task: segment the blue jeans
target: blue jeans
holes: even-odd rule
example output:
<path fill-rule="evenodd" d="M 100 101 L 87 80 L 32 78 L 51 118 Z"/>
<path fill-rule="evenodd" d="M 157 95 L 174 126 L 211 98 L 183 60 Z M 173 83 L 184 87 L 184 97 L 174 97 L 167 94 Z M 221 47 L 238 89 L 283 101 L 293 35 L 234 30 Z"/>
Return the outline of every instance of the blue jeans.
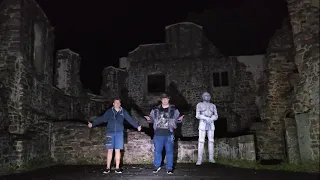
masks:
<path fill-rule="evenodd" d="M 124 136 L 123 132 L 114 132 L 112 133 L 107 133 L 106 137 L 104 141 L 105 148 L 108 149 L 118 149 L 123 150 L 124 148 L 124 139 L 123 135 Z"/>
<path fill-rule="evenodd" d="M 153 138 L 155 150 L 154 151 L 154 165 L 155 167 L 159 167 L 161 166 L 162 158 L 162 152 L 164 147 L 166 151 L 166 167 L 168 170 L 172 170 L 173 169 L 173 165 L 174 147 L 174 135 L 169 135 L 171 136 L 154 136 L 154 138 Z"/>

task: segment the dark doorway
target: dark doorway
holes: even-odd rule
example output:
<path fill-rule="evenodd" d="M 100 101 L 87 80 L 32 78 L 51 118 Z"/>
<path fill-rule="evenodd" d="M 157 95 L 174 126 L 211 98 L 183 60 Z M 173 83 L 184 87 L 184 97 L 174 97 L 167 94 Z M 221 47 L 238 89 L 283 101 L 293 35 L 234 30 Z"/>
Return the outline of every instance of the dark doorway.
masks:
<path fill-rule="evenodd" d="M 219 138 L 226 137 L 228 135 L 228 131 L 227 120 L 226 118 L 219 118 L 219 119 L 215 121 L 215 137 Z"/>

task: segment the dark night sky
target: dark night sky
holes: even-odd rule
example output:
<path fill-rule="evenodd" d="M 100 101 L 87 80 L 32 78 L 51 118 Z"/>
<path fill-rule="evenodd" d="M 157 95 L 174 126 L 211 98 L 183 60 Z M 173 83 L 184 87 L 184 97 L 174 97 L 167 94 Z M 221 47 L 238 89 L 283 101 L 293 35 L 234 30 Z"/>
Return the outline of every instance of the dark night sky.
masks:
<path fill-rule="evenodd" d="M 81 80 L 85 87 L 99 94 L 102 79 L 101 75 L 103 68 L 112 65 L 117 67 L 119 57 L 127 56 L 128 52 L 134 49 L 140 44 L 155 43 L 164 42 L 164 26 L 187 20 L 188 13 L 192 12 L 201 13 L 206 9 L 210 12 L 201 19 L 204 21 L 203 27 L 207 36 L 225 55 L 241 55 L 260 54 L 264 53 L 268 44 L 268 40 L 281 25 L 283 19 L 287 14 L 285 0 L 199 0 L 195 1 L 171 0 L 163 0 L 159 1 L 151 0 L 121 0 L 114 1 L 102 0 L 92 0 L 88 1 L 74 0 L 37 0 L 47 15 L 51 23 L 55 28 L 56 38 L 56 49 L 68 48 L 80 54 L 82 58 L 81 71 Z"/>

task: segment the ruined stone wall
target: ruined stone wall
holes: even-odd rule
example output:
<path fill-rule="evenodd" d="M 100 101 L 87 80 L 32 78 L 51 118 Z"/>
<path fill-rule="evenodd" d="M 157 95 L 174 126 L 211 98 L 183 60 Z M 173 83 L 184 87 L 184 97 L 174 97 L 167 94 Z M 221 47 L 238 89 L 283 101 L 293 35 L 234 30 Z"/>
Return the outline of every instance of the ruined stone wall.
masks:
<path fill-rule="evenodd" d="M 105 136 L 105 128 L 95 128 L 89 129 L 86 124 L 79 123 L 65 122 L 58 122 L 53 125 L 52 132 L 52 157 L 55 161 L 60 162 L 65 162 L 75 164 L 81 164 L 85 162 L 100 163 L 104 162 L 104 159 L 106 154 L 104 151 L 103 141 Z"/>
<path fill-rule="evenodd" d="M 220 118 L 226 118 L 228 122 L 228 131 L 233 132 L 237 132 L 249 127 L 255 119 L 259 117 L 258 110 L 254 102 L 258 85 L 255 80 L 257 72 L 261 74 L 260 69 L 254 66 L 250 68 L 245 57 L 241 62 L 235 57 L 226 58 L 222 56 L 207 38 L 203 34 L 201 27 L 192 23 L 179 23 L 166 27 L 166 43 L 157 44 L 141 45 L 136 49 L 129 53 L 128 59 L 130 63 L 128 70 L 128 76 L 126 83 L 129 92 L 129 96 L 132 100 L 134 105 L 140 109 L 134 112 L 134 117 L 139 120 L 142 124 L 146 124 L 142 115 L 148 114 L 151 107 L 159 101 L 159 94 L 152 93 L 148 93 L 147 87 L 148 75 L 165 75 L 166 85 L 166 90 L 171 96 L 171 102 L 179 107 L 183 106 L 182 111 L 185 115 L 185 119 L 182 125 L 182 136 L 197 136 L 197 132 L 198 120 L 195 119 L 195 107 L 197 103 L 201 101 L 201 94 L 205 91 L 211 92 L 212 100 L 219 108 Z M 213 72 L 228 72 L 229 86 L 214 87 L 213 82 Z M 263 59 L 258 59 L 259 63 Z"/>
<path fill-rule="evenodd" d="M 170 57 L 180 57 L 178 58 L 194 56 L 192 57 L 198 57 L 204 52 L 203 47 L 203 42 L 205 39 L 205 37 L 201 26 L 198 25 L 190 22 L 185 22 L 183 23 L 179 23 L 170 25 L 165 27 L 166 35 L 166 43 Z"/>
<path fill-rule="evenodd" d="M 102 75 L 103 79 L 101 88 L 100 93 L 103 96 L 110 99 L 117 97 L 119 97 L 124 101 L 128 100 L 127 99 L 126 94 L 127 94 L 127 90 L 125 86 L 125 82 L 128 75 L 127 71 L 123 69 L 117 68 L 111 66 L 104 68 Z"/>
<path fill-rule="evenodd" d="M 106 155 L 103 140 L 105 136 L 105 131 L 104 127 L 101 127 L 90 129 L 84 124 L 77 124 L 65 122 L 55 123 L 52 130 L 53 140 L 53 158 L 58 162 L 66 164 L 104 164 Z M 129 164 L 152 163 L 154 155 L 154 147 L 151 137 L 142 132 L 128 130 L 125 134 L 125 146 L 123 160 L 124 164 Z M 220 157 L 234 159 L 250 160 L 254 161 L 256 158 L 255 147 L 253 135 L 246 136 L 242 136 L 235 138 L 223 138 L 215 141 L 215 153 L 216 157 Z M 197 159 L 197 148 L 198 146 L 197 141 L 183 141 L 177 140 L 175 146 L 175 159 L 180 163 L 194 163 Z M 208 157 L 208 153 L 206 149 L 203 157 Z"/>
<path fill-rule="evenodd" d="M 56 58 L 54 78 L 54 85 L 56 86 L 63 91 L 66 95 L 75 96 L 83 95 L 83 91 L 82 86 L 80 79 L 80 69 L 81 59 L 79 55 L 80 54 L 75 53 L 69 49 L 65 49 L 57 51 Z"/>
<path fill-rule="evenodd" d="M 11 159 L 18 159 L 17 155 L 15 152 L 15 148 L 13 138 L 9 133 L 16 133 L 20 127 L 19 122 L 20 118 L 19 109 L 21 109 L 21 105 L 19 102 L 20 98 L 15 95 L 21 94 L 21 85 L 19 85 L 20 77 L 16 72 L 19 72 L 20 64 L 16 62 L 21 61 L 22 57 L 21 53 L 19 52 L 20 48 L 20 35 L 19 31 L 21 23 L 20 15 L 21 17 L 20 8 L 21 10 L 20 4 L 12 4 L 7 1 L 3 1 L 0 5 L 0 64 L 1 72 L 0 70 L 1 93 L 1 105 L 2 109 L 0 122 L 1 126 L 1 152 L 4 152 L 5 156 L 1 156 L 1 162 L 0 160 L 1 167 L 5 164 L 10 165 L 17 163 Z"/>
<path fill-rule="evenodd" d="M 283 160 L 286 159 L 284 125 L 284 121 L 286 114 L 290 111 L 292 102 L 292 93 L 293 87 L 290 83 L 290 77 L 294 72 L 294 66 L 292 50 L 293 50 L 292 35 L 288 19 L 286 19 L 283 24 L 282 28 L 277 31 L 271 40 L 267 51 L 266 58 L 265 81 L 265 87 L 263 87 L 264 91 L 261 92 L 261 107 L 260 114 L 262 122 L 254 128 L 257 128 L 257 132 L 258 154 L 259 158 L 264 160 L 273 159 L 279 159 Z"/>
<path fill-rule="evenodd" d="M 229 57 L 228 61 L 230 66 L 232 67 L 231 75 L 232 97 L 230 100 L 225 97 L 217 102 L 222 102 L 225 104 L 221 107 L 231 108 L 231 112 L 234 112 L 236 116 L 239 116 L 232 122 L 232 126 L 236 129 L 230 132 L 236 132 L 240 130 L 251 128 L 253 122 L 255 122 L 258 118 L 259 120 L 258 107 L 255 103 L 256 97 L 258 96 L 258 92 L 261 85 L 261 81 L 264 65 L 263 61 L 264 61 L 263 55 L 258 55 L 254 56 L 249 56 Z M 222 92 L 226 92 L 226 89 L 219 89 L 220 93 Z M 213 94 L 219 93 L 215 91 Z M 217 67 L 221 67 L 218 64 Z"/>
<path fill-rule="evenodd" d="M 284 118 L 285 143 L 286 155 L 288 163 L 297 164 L 301 163 L 301 159 L 299 145 L 298 134 L 297 129 L 297 125 L 296 120 L 295 120 L 293 111 L 289 111 L 286 115 L 285 120 Z"/>
<path fill-rule="evenodd" d="M 295 117 L 297 125 L 299 145 L 301 160 L 304 162 L 312 160 L 319 160 L 319 114 L 319 70 L 319 14 L 319 3 L 309 0 L 300 1 L 296 0 L 287 0 L 288 4 L 289 15 L 291 22 L 293 34 L 294 50 L 295 55 L 294 60 L 298 70 L 297 82 L 295 88 L 295 101 L 293 107 L 295 113 Z"/>
<path fill-rule="evenodd" d="M 143 114 L 135 114 L 134 117 L 142 124 L 144 124 L 145 120 L 142 116 L 149 114 L 151 107 L 159 102 L 159 94 L 151 94 L 147 92 L 147 75 L 154 74 L 166 74 L 166 87 L 173 86 L 175 87 L 174 91 L 178 93 L 177 101 L 172 97 L 170 102 L 179 106 L 177 103 L 186 102 L 186 105 L 182 104 L 181 105 L 187 106 L 186 110 L 180 109 L 181 113 L 185 115 L 182 127 L 183 132 L 182 133 L 183 136 L 193 136 L 197 135 L 197 128 L 195 128 L 198 121 L 195 118 L 195 107 L 197 103 L 201 101 L 201 94 L 207 89 L 209 89 L 209 84 L 205 82 L 205 78 L 210 77 L 210 75 L 201 74 L 197 73 L 200 72 L 205 68 L 200 59 L 185 59 L 181 60 L 177 59 L 176 61 L 169 60 L 162 60 L 162 62 L 150 61 L 143 61 L 138 63 L 132 62 L 130 66 L 129 75 L 127 80 L 129 93 L 129 97 L 133 99 L 134 106 L 141 110 Z M 177 94 L 169 94 L 173 96 L 177 96 Z"/>
<path fill-rule="evenodd" d="M 100 115 L 105 109 L 106 103 L 102 100 L 95 100 L 88 96 L 75 97 L 66 95 L 64 91 L 53 86 L 53 30 L 50 25 L 41 9 L 33 0 L 4 0 L 0 6 L 0 39 L 1 37 L 0 66 L 1 70 L 0 75 L 0 112 L 0 130 L 1 148 L 0 153 L 6 155 L 0 156 L 0 172 L 11 166 L 21 166 L 26 165 L 32 161 L 41 161 L 51 158 L 51 135 L 52 123 L 57 120 L 83 121 L 83 123 L 92 116 Z M 78 76 L 79 63 L 72 66 L 76 70 L 71 76 Z M 77 83 L 73 84 L 73 88 L 79 87 Z M 73 95 L 77 94 L 78 91 L 74 91 Z"/>

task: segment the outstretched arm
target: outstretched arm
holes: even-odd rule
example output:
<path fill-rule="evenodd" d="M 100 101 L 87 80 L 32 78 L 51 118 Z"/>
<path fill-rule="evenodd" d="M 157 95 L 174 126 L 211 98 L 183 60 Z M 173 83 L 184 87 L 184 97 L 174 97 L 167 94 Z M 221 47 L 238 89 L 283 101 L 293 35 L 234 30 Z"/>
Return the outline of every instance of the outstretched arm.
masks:
<path fill-rule="evenodd" d="M 213 107 L 213 113 L 214 113 L 209 119 L 209 120 L 214 121 L 216 121 L 218 119 L 218 115 L 216 106 L 214 104 Z"/>
<path fill-rule="evenodd" d="M 196 118 L 200 120 L 209 120 L 209 118 L 203 115 L 202 115 L 200 110 L 201 110 L 199 102 L 196 107 Z"/>
<path fill-rule="evenodd" d="M 108 116 L 107 111 L 106 111 L 103 116 L 98 117 L 97 119 L 92 122 L 92 127 L 98 126 L 99 124 L 106 123 L 108 120 Z"/>
<path fill-rule="evenodd" d="M 132 118 L 127 111 L 124 111 L 124 117 L 126 120 L 127 121 L 133 126 L 133 127 L 138 128 L 138 123 L 132 119 Z"/>

